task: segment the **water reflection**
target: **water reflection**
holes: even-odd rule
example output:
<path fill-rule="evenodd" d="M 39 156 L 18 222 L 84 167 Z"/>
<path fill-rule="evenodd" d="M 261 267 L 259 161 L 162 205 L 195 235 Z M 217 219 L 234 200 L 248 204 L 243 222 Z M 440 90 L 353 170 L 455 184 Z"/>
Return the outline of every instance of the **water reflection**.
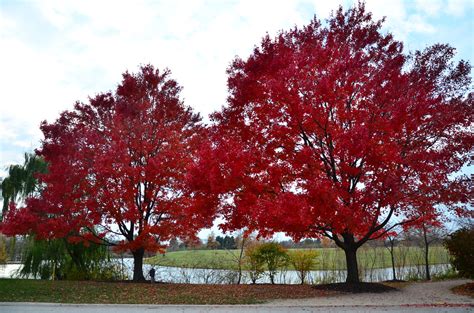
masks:
<path fill-rule="evenodd" d="M 229 284 L 236 283 L 238 278 L 238 272 L 233 270 L 211 269 L 185 268 L 162 266 L 154 266 L 156 273 L 155 277 L 157 281 L 173 283 L 208 284 Z M 319 270 L 310 272 L 306 280 L 309 284 L 322 283 L 343 282 L 346 278 L 346 270 Z M 392 279 L 392 268 L 381 268 L 377 269 L 360 270 L 360 276 L 363 281 L 370 282 L 376 282 L 390 280 Z M 396 268 L 397 279 L 405 280 L 414 279 L 423 279 L 425 275 L 425 269 L 423 264 L 416 266 L 409 266 Z M 296 271 L 292 270 L 281 270 L 275 279 L 277 284 L 299 284 L 300 280 Z M 430 271 L 432 276 L 441 275 L 452 270 L 450 264 L 430 265 Z M 117 259 L 124 272 L 127 276 L 132 277 L 133 271 L 133 258 L 124 258 L 122 264 L 122 259 Z M 243 271 L 242 283 L 247 284 L 251 283 L 248 272 Z M 257 283 L 271 283 L 266 272 L 261 278 L 257 280 Z M 151 267 L 148 263 L 143 266 L 145 277 L 149 279 L 148 273 Z"/>

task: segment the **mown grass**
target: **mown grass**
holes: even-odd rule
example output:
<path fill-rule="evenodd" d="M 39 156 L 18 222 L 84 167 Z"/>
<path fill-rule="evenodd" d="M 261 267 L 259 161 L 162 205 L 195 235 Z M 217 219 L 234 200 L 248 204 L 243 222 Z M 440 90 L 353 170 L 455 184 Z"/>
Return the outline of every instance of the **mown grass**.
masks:
<path fill-rule="evenodd" d="M 146 259 L 145 262 L 156 265 L 195 268 L 224 269 L 236 269 L 238 265 L 238 261 L 239 250 L 188 250 L 172 252 Z M 391 267 L 391 261 L 389 251 L 383 247 L 363 247 L 358 250 L 358 255 L 359 265 L 364 268 L 382 268 Z M 342 270 L 346 268 L 344 252 L 338 248 L 322 248 L 314 249 L 318 252 L 317 261 L 312 270 Z M 396 247 L 395 256 L 397 266 L 407 266 L 424 264 L 423 253 L 423 249 L 416 247 Z M 430 264 L 444 264 L 449 262 L 449 255 L 446 249 L 441 246 L 435 246 L 430 248 Z M 290 264 L 287 269 L 293 269 Z"/>
<path fill-rule="evenodd" d="M 181 284 L 161 284 L 118 282 L 65 281 L 28 280 L 12 279 L 0 279 L 0 302 L 35 302 L 68 303 L 133 304 L 251 304 L 262 303 L 271 299 L 300 298 L 326 296 L 333 293 L 314 289 L 309 285 L 203 285 Z"/>

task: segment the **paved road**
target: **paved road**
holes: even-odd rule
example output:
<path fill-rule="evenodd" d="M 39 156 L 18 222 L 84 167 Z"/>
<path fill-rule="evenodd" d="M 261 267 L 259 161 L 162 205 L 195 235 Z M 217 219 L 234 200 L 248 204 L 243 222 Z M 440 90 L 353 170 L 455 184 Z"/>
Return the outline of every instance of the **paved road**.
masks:
<path fill-rule="evenodd" d="M 452 307 L 438 306 L 434 307 L 392 306 L 338 306 L 334 307 L 320 306 L 297 306 L 253 305 L 93 305 L 83 304 L 79 305 L 67 304 L 24 303 L 0 303 L 0 313 L 7 313 L 87 313 L 174 313 L 222 313 L 226 312 L 233 313 L 280 313 L 289 312 L 293 313 L 324 312 L 332 313 L 341 312 L 361 313 L 366 312 L 409 312 L 422 313 L 445 312 L 451 313 L 470 312 L 474 312 L 474 307 L 462 306 Z"/>

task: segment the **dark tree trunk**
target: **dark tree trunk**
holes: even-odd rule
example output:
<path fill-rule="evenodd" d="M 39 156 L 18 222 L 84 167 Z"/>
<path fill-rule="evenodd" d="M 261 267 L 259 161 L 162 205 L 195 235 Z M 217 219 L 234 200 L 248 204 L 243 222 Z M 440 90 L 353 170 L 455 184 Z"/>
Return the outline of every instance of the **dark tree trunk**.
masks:
<path fill-rule="evenodd" d="M 274 279 L 274 274 L 269 274 L 269 276 L 271 284 L 275 284 Z"/>
<path fill-rule="evenodd" d="M 389 239 L 390 243 L 390 249 L 391 259 L 392 267 L 393 279 L 394 281 L 397 280 L 396 277 L 395 263 L 394 254 L 394 239 Z"/>
<path fill-rule="evenodd" d="M 303 285 L 305 280 L 306 273 L 304 271 L 300 271 L 300 273 L 301 283 L 299 284 Z"/>
<path fill-rule="evenodd" d="M 346 264 L 347 272 L 346 283 L 358 283 L 360 282 L 358 270 L 357 251 L 361 244 L 360 242 L 356 242 L 353 234 L 347 232 L 342 234 L 343 241 L 339 239 L 338 235 L 334 235 L 331 239 L 333 239 L 338 247 L 340 247 L 344 251 L 346 259 Z"/>
<path fill-rule="evenodd" d="M 427 280 L 431 280 L 430 270 L 428 261 L 429 257 L 428 258 L 429 253 L 428 246 L 426 246 L 425 255 L 425 262 L 426 278 Z"/>
<path fill-rule="evenodd" d="M 145 281 L 145 278 L 143 272 L 143 265 L 144 249 L 142 248 L 131 252 L 132 253 L 134 260 L 133 281 Z"/>
<path fill-rule="evenodd" d="M 238 278 L 236 284 L 240 285 L 239 284 L 241 283 L 242 275 L 242 267 L 241 260 L 239 260 L 238 269 Z"/>
<path fill-rule="evenodd" d="M 242 236 L 240 251 L 240 253 L 238 261 L 238 279 L 237 284 L 239 284 L 241 283 L 242 275 L 242 265 L 243 255 L 245 243 L 246 237 L 244 236 Z"/>
<path fill-rule="evenodd" d="M 353 245 L 345 245 L 347 246 L 343 249 L 345 253 L 347 270 L 347 274 L 346 283 L 358 283 L 360 282 L 358 270 L 357 253 L 356 255 L 357 250 L 357 246 Z"/>
<path fill-rule="evenodd" d="M 425 266 L 426 278 L 427 280 L 431 280 L 429 264 L 429 244 L 427 236 L 427 231 L 425 227 L 423 227 L 423 231 L 425 247 Z"/>
<path fill-rule="evenodd" d="M 391 254 L 392 270 L 393 276 L 393 280 L 395 281 L 397 280 L 396 277 L 395 263 L 394 258 L 394 252 L 392 247 Z"/>
<path fill-rule="evenodd" d="M 257 278 L 257 276 L 252 274 L 250 274 L 251 283 L 254 284 L 256 284 Z"/>

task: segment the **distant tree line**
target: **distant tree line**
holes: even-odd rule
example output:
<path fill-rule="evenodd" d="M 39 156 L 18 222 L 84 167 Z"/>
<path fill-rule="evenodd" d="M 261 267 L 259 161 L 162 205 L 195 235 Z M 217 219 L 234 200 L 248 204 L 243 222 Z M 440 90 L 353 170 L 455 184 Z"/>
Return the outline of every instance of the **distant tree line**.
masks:
<path fill-rule="evenodd" d="M 278 242 L 285 248 L 288 249 L 301 249 L 318 248 L 322 247 L 320 239 L 307 239 L 309 238 L 296 242 L 290 239 Z"/>

